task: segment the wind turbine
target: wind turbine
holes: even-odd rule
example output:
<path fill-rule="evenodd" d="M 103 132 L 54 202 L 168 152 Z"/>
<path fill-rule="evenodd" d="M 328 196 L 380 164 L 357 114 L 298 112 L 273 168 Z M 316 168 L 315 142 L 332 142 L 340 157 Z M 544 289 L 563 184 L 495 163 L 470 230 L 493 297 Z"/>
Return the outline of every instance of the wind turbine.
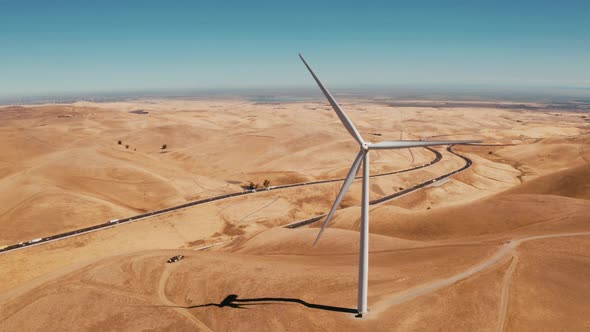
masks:
<path fill-rule="evenodd" d="M 365 142 L 358 131 L 334 98 L 312 70 L 301 54 L 299 56 L 305 65 L 334 110 L 339 119 L 350 134 L 359 144 L 360 150 L 351 167 L 327 217 L 314 243 L 315 247 L 347 191 L 352 183 L 362 163 L 363 164 L 362 187 L 361 222 L 360 241 L 359 264 L 358 301 L 358 318 L 368 312 L 367 307 L 368 273 L 369 245 L 368 246 L 369 236 L 369 151 L 373 150 L 396 149 L 442 145 L 474 143 L 481 142 L 477 140 L 443 141 L 422 141 L 410 140 L 386 141 L 375 143 Z"/>

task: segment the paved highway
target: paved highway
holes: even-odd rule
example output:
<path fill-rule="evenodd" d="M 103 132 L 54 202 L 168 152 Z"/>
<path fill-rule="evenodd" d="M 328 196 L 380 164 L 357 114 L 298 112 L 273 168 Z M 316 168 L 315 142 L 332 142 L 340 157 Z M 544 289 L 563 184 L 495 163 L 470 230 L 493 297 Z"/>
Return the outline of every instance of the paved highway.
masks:
<path fill-rule="evenodd" d="M 120 219 L 116 219 L 100 224 L 36 239 L 7 246 L 0 250 L 1 254 L 68 238 L 113 227 L 121 224 L 128 223 L 182 209 L 207 203 L 239 196 L 274 190 L 278 190 L 304 186 L 321 184 L 344 181 L 344 178 L 332 179 L 306 182 L 276 186 L 272 186 L 266 189 L 252 190 L 248 190 L 226 194 L 189 202 L 180 205 Z M 435 150 L 428 147 L 424 147 L 433 153 L 434 157 L 430 162 L 407 169 L 382 173 L 373 175 L 370 177 L 379 177 L 407 172 L 427 167 L 439 162 L 442 158 L 442 154 Z M 285 227 L 293 228 L 299 227 L 317 220 L 321 219 L 324 215 L 291 224 Z M 416 186 L 385 197 L 389 200 L 415 190 Z M 470 160 L 453 152 L 450 146 L 447 150 L 456 155 L 468 161 L 469 165 L 472 164 Z M 468 167 L 468 166 L 452 173 L 452 175 Z M 385 201 L 381 197 L 379 203 Z M 293 226 L 302 222 L 304 224 Z M 374 200 L 370 204 L 376 204 Z M 444 176 L 450 176 L 449 174 Z"/>

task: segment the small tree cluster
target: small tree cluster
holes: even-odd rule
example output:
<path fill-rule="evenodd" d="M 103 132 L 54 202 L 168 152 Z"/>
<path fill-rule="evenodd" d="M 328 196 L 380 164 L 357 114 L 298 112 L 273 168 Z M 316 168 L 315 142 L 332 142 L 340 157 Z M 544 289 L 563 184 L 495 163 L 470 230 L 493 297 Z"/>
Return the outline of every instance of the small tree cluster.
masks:
<path fill-rule="evenodd" d="M 268 189 L 268 188 L 270 185 L 270 180 L 266 179 L 262 182 L 264 183 L 261 185 L 258 183 L 255 184 L 254 182 L 250 181 L 248 181 L 248 184 L 243 186 L 242 187 L 247 190 L 253 190 Z"/>
<path fill-rule="evenodd" d="M 117 144 L 120 145 L 122 145 L 122 140 L 118 140 Z M 125 146 L 126 149 L 128 149 L 131 147 L 129 146 L 131 145 L 127 144 Z M 134 148 L 134 151 L 136 151 L 136 148 Z"/>

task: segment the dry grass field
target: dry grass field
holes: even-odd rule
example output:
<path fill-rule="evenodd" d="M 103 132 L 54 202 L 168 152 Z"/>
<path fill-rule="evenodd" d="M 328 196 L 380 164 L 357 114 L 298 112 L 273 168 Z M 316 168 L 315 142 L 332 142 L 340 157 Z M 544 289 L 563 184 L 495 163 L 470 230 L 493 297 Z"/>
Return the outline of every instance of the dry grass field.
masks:
<path fill-rule="evenodd" d="M 402 139 L 482 139 L 485 145 L 455 146 L 453 151 L 474 161 L 471 167 L 447 180 L 371 208 L 369 291 L 369 313 L 361 319 L 355 318 L 360 215 L 360 181 L 355 182 L 317 248 L 311 247 L 321 222 L 293 230 L 280 226 L 327 213 L 342 183 L 337 182 L 266 191 L 224 199 L 66 239 L 0 254 L 0 331 L 129 330 L 295 331 L 320 330 L 570 331 L 588 331 L 590 326 L 590 114 L 565 110 L 533 109 L 506 102 L 471 105 L 419 102 L 403 107 L 367 100 L 349 100 L 341 103 L 365 139 L 374 141 Z M 345 177 L 358 148 L 327 104 L 310 102 L 257 104 L 243 100 L 151 100 L 147 101 L 0 107 L 0 246 L 9 245 L 240 190 L 250 182 L 277 185 Z M 371 199 L 382 197 L 463 167 L 465 160 L 438 146 L 443 159 L 427 167 L 371 179 Z M 371 175 L 403 170 L 431 162 L 436 157 L 431 150 L 418 148 L 371 153 Z M 186 258 L 171 265 L 165 260 L 180 253 Z"/>

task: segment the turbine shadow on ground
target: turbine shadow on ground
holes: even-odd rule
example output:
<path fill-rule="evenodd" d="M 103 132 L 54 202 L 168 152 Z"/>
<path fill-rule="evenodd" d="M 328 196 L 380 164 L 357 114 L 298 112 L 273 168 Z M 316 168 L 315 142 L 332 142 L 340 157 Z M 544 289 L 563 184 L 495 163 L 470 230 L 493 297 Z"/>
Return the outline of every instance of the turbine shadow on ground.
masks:
<path fill-rule="evenodd" d="M 235 294 L 230 294 L 224 298 L 220 303 L 212 303 L 190 306 L 184 308 L 190 309 L 215 306 L 213 307 L 226 308 L 224 307 L 239 309 L 248 309 L 244 306 L 263 305 L 275 304 L 275 302 L 297 303 L 309 308 L 322 310 L 357 314 L 356 309 L 333 306 L 316 304 L 307 302 L 300 299 L 290 298 L 271 297 L 255 298 L 247 298 L 241 299 Z"/>
<path fill-rule="evenodd" d="M 310 303 L 300 299 L 290 298 L 269 297 L 259 298 L 249 298 L 239 299 L 237 294 L 230 294 L 224 298 L 220 303 L 212 303 L 190 306 L 155 306 L 158 307 L 172 307 L 188 309 L 192 309 L 206 307 L 216 307 L 223 308 L 225 307 L 239 309 L 248 309 L 244 306 L 261 305 L 265 305 L 278 304 L 274 302 L 297 303 L 309 308 L 321 310 L 358 314 L 357 309 L 325 305 Z"/>

